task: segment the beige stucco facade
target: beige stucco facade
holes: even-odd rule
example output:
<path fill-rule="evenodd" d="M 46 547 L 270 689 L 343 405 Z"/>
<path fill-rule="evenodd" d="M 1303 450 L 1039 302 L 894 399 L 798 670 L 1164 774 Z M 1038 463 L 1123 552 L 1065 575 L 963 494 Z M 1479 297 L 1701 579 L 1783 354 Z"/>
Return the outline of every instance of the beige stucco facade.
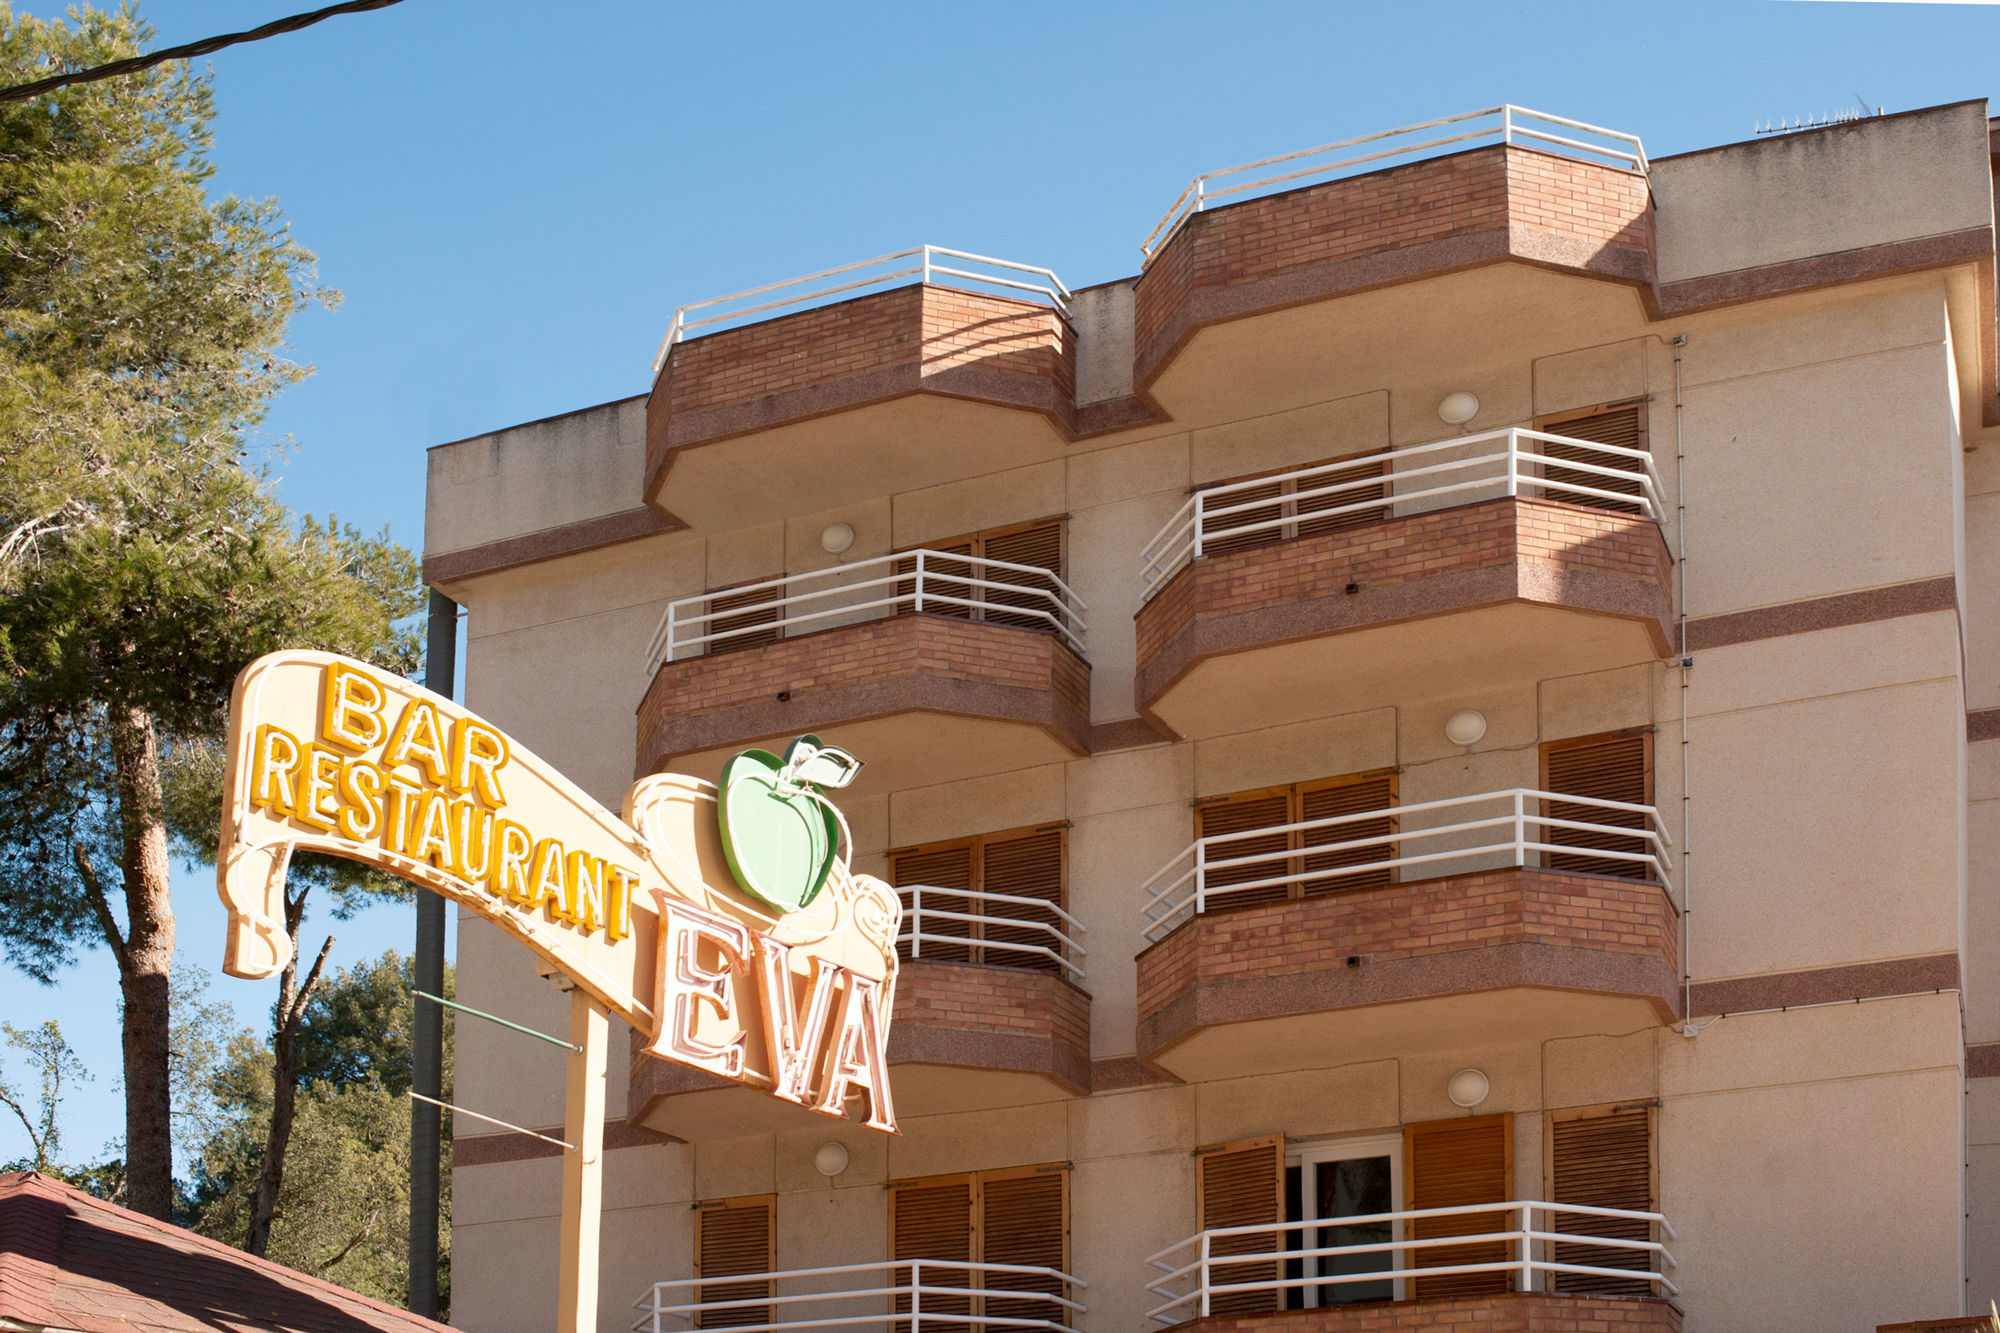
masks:
<path fill-rule="evenodd" d="M 1068 1272 L 1084 1282 L 1078 1333 L 1148 1329 L 1150 1256 L 1201 1231 L 1197 1147 L 1281 1134 L 1292 1153 L 1450 1119 L 1511 1113 L 1511 1200 L 1550 1199 L 1549 1120 L 1580 1107 L 1651 1106 L 1655 1204 L 1673 1230 L 1673 1315 L 1689 1329 L 1855 1330 L 1984 1310 L 2000 1293 L 2000 441 L 1996 414 L 1992 174 L 1985 103 L 1967 103 L 1662 160 L 1649 173 L 1651 272 L 1640 279 L 1511 252 L 1225 305 L 1133 375 L 1148 276 L 1089 289 L 1072 301 L 1074 409 L 1134 404 L 1109 430 L 965 392 L 913 392 L 786 415 L 776 394 L 756 428 L 678 440 L 665 390 L 433 450 L 426 555 L 431 580 L 466 608 L 465 701 L 614 809 L 636 776 L 648 647 L 669 603 L 1044 519 L 1062 522 L 1062 576 L 1087 607 L 1088 749 L 998 708 L 894 705 L 824 720 L 806 683 L 778 697 L 831 743 L 859 735 L 896 757 L 843 794 L 855 869 L 892 878 L 893 851 L 1007 829 L 1064 828 L 1064 902 L 1086 945 L 1089 1088 L 979 1062 L 910 1071 L 896 1138 L 797 1113 L 738 1135 L 676 1103 L 717 1093 L 650 1089 L 622 1034 L 613 1042 L 599 1327 L 626 1329 L 651 1283 L 695 1276 L 697 1203 L 770 1195 L 775 1270 L 892 1260 L 890 1182 L 1049 1163 L 1067 1167 Z M 1351 958 L 1301 1001 L 1229 980 L 1189 983 L 1190 1024 L 1169 1023 L 1141 886 L 1189 848 L 1212 798 L 1353 774 L 1393 772 L 1404 849 L 1480 846 L 1478 830 L 1425 840 L 1469 795 L 1544 788 L 1548 743 L 1603 734 L 1646 735 L 1650 801 L 1665 837 L 1667 943 L 1644 957 L 1666 987 L 1490 971 L 1367 987 L 1403 963 Z M 1655 526 L 1667 560 L 1632 580 L 1665 597 L 1666 618 L 1579 594 L 1580 576 L 1495 601 L 1437 575 L 1409 605 L 1310 622 L 1294 608 L 1221 608 L 1177 675 L 1155 670 L 1141 551 L 1202 486 L 1620 404 L 1637 405 L 1662 493 Z M 545 1327 L 553 1310 L 560 1160 L 461 1120 L 453 1180 L 453 1322 L 493 1333 Z M 459 1025 L 456 1100 L 529 1127 L 562 1123 L 562 1056 L 494 1028 Z M 456 963 L 463 1002 L 553 1032 L 567 1009 L 520 946 L 462 914 Z M 1518 867 L 1506 850 L 1397 870 L 1397 885 Z M 1379 528 L 1458 505 L 1392 480 Z M 1488 1076 L 1486 1099 L 1461 1109 L 1444 1089 L 1466 1067 Z M 722 744 L 657 762 L 713 780 Z M 1480 406 L 1463 428 L 1440 423 L 1438 402 L 1466 390 Z M 1486 728 L 1470 746 L 1446 738 L 1446 718 L 1471 708 Z M 831 1179 L 812 1160 L 832 1139 L 851 1157 Z M 1345 587 L 1356 607 L 1391 589 L 1359 578 Z M 854 531 L 837 556 L 820 539 L 836 523 Z M 1365 526 L 1304 542 L 1366 542 Z"/>

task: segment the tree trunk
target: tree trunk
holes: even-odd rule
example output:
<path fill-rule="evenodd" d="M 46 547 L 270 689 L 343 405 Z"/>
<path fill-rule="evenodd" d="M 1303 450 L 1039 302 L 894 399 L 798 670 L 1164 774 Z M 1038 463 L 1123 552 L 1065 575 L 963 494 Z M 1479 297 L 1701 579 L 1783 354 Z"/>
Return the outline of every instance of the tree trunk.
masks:
<path fill-rule="evenodd" d="M 176 927 L 170 902 L 168 845 L 163 817 L 157 746 L 150 715 L 141 709 L 113 706 L 108 717 L 121 825 L 121 868 L 128 921 L 123 947 L 117 952 L 123 1001 L 123 1059 L 126 1108 L 126 1174 L 128 1207 L 144 1214 L 170 1222 L 174 1204 L 169 1060 L 170 1008 L 169 982 Z"/>
<path fill-rule="evenodd" d="M 255 1256 L 265 1257 L 282 1183 L 285 1158 L 294 1121 L 298 1072 L 296 1042 L 306 1005 L 332 947 L 333 937 L 328 937 L 302 987 L 297 984 L 298 939 L 305 903 L 304 889 L 296 900 L 286 899 L 286 928 L 292 943 L 291 959 L 281 975 L 279 1000 L 274 1010 L 273 1059 L 273 1101 L 267 1141 L 255 1191 L 244 1249 Z"/>

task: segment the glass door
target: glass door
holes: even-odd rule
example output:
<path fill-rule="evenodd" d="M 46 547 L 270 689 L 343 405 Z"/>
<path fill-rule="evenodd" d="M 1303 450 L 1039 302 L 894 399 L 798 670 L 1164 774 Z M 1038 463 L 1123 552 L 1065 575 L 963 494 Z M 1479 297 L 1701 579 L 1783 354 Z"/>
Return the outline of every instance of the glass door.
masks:
<path fill-rule="evenodd" d="M 1293 1231 L 1288 1247 L 1300 1251 L 1369 1244 L 1391 1244 L 1401 1238 L 1393 1221 L 1344 1221 L 1392 1212 L 1400 1195 L 1400 1140 L 1388 1138 L 1301 1148 L 1287 1170 L 1288 1221 L 1323 1223 Z M 1390 1278 L 1366 1279 L 1358 1276 L 1395 1269 L 1396 1251 L 1386 1249 L 1348 1255 L 1323 1255 L 1289 1262 L 1287 1276 L 1296 1279 L 1340 1277 L 1346 1281 L 1309 1283 L 1290 1289 L 1288 1308 L 1314 1308 L 1398 1299 L 1400 1283 Z"/>

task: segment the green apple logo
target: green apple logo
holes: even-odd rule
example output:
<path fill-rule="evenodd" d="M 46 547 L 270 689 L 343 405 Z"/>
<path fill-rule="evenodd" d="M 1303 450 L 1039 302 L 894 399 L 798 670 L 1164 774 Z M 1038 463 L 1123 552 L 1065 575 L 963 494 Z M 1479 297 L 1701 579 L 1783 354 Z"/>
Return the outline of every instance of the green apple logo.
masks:
<path fill-rule="evenodd" d="M 825 884 L 835 861 L 844 821 L 820 789 L 848 786 L 863 764 L 838 747 L 825 746 L 809 734 L 791 742 L 782 760 L 765 750 L 749 750 L 733 756 L 724 764 L 719 785 L 719 820 L 724 852 L 735 879 L 750 895 L 784 914 L 809 905 Z"/>

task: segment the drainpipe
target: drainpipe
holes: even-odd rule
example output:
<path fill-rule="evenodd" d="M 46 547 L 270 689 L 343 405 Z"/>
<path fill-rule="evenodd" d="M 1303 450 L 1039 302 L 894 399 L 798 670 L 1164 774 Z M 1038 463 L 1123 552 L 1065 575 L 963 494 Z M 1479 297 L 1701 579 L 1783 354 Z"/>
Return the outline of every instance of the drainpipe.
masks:
<path fill-rule="evenodd" d="M 1683 441 L 1683 358 L 1687 335 L 1678 333 L 1670 339 L 1674 360 L 1674 409 L 1676 509 L 1675 575 L 1676 583 L 1677 667 L 1680 683 L 1681 884 L 1681 942 L 1680 959 L 1683 971 L 1683 1010 L 1682 1035 L 1691 1038 L 1700 1030 L 1691 1019 L 1691 964 L 1690 960 L 1692 899 L 1690 741 L 1690 677 L 1693 661 L 1687 645 L 1686 555 L 1685 533 L 1686 501 L 1685 460 Z"/>

